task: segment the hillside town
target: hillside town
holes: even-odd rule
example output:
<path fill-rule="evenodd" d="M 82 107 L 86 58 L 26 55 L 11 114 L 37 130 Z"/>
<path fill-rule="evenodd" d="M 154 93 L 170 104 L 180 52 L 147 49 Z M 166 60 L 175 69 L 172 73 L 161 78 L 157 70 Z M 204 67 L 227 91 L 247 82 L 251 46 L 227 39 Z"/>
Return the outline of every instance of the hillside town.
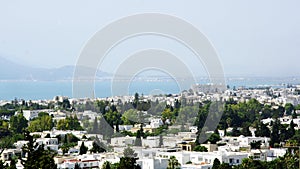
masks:
<path fill-rule="evenodd" d="M 78 168 L 130 168 L 153 169 L 171 169 L 175 168 L 190 169 L 247 168 L 251 168 L 251 164 L 261 168 L 280 165 L 284 168 L 299 168 L 300 128 L 300 85 L 290 85 L 284 88 L 260 87 L 254 88 L 236 87 L 222 90 L 217 90 L 210 85 L 195 85 L 189 90 L 185 90 L 179 94 L 155 95 L 149 96 L 137 93 L 133 96 L 116 96 L 108 98 L 83 98 L 79 99 L 62 96 L 57 96 L 50 100 L 26 100 L 0 101 L 0 154 L 0 168 L 15 168 L 19 169 L 46 166 L 41 168 L 73 169 Z M 217 110 L 222 113 L 215 127 L 206 126 L 206 119 L 217 119 L 218 113 L 212 115 L 214 109 L 209 109 L 216 103 L 222 103 L 221 108 Z M 201 133 L 205 133 L 207 139 L 200 141 Z"/>

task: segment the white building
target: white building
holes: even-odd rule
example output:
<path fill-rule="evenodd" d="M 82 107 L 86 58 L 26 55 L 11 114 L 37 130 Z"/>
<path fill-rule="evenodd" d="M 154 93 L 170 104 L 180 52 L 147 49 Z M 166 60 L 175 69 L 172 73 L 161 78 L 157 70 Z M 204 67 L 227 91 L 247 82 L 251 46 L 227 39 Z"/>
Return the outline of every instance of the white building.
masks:
<path fill-rule="evenodd" d="M 250 147 L 250 143 L 256 142 L 260 141 L 261 142 L 261 146 L 263 147 L 267 147 L 268 149 L 269 145 L 270 138 L 266 137 L 246 137 L 242 135 L 238 137 L 224 137 L 222 138 L 222 142 L 224 142 L 230 145 L 230 146 L 245 147 Z"/>
<path fill-rule="evenodd" d="M 237 139 L 238 142 L 240 142 L 240 146 L 249 146 L 251 142 L 252 143 L 255 142 L 259 142 L 259 141 L 261 142 L 261 146 L 263 147 L 267 147 L 268 149 L 269 145 L 270 138 L 266 137 L 249 137 L 239 136 Z"/>
<path fill-rule="evenodd" d="M 80 147 L 82 144 L 82 142 L 84 143 L 84 146 L 88 148 L 88 150 L 92 149 L 93 145 L 93 142 L 95 141 L 83 141 L 78 141 L 78 145 L 76 146 Z"/>
<path fill-rule="evenodd" d="M 39 116 L 37 115 L 42 112 L 45 112 L 49 114 L 50 113 L 54 111 L 51 109 L 44 109 L 42 110 L 23 110 L 23 116 L 29 121 Z"/>
<path fill-rule="evenodd" d="M 166 158 L 161 158 L 155 157 L 157 158 L 151 158 L 153 159 L 147 158 L 137 160 L 137 164 L 143 169 L 166 169 L 168 165 L 168 159 Z"/>
<path fill-rule="evenodd" d="M 29 121 L 39 116 L 37 115 L 41 112 L 38 110 L 23 110 L 23 116 Z"/>
<path fill-rule="evenodd" d="M 181 169 L 211 169 L 213 165 L 211 164 L 200 164 L 202 165 L 196 164 L 183 164 L 185 165 L 181 165 Z"/>
<path fill-rule="evenodd" d="M 40 145 L 44 145 L 44 148 L 46 149 L 50 148 L 49 149 L 54 151 L 58 151 L 58 139 L 56 138 L 39 138 L 36 140 L 36 144 L 37 143 Z"/>
<path fill-rule="evenodd" d="M 234 152 L 223 152 L 219 151 L 217 152 L 191 152 L 190 155 L 190 161 L 194 164 L 202 164 L 200 165 L 207 164 L 213 164 L 214 159 L 218 158 L 221 163 L 227 163 L 230 165 L 237 165 L 241 164 L 243 159 L 246 158 L 248 158 L 248 153 Z"/>
<path fill-rule="evenodd" d="M 119 137 L 111 138 L 111 146 L 119 146 L 123 147 L 129 145 L 134 145 L 135 139 L 137 138 L 133 137 L 127 136 L 125 137 Z"/>
<path fill-rule="evenodd" d="M 150 127 L 153 128 L 157 128 L 163 125 L 163 121 L 159 118 L 154 118 L 150 120 Z"/>
<path fill-rule="evenodd" d="M 196 126 L 190 126 L 189 129 L 189 131 L 193 133 L 197 133 L 198 131 L 198 127 Z"/>
<path fill-rule="evenodd" d="M 286 154 L 287 150 L 286 148 L 271 148 L 269 152 L 267 157 L 267 161 L 271 161 L 277 158 L 282 157 Z"/>
<path fill-rule="evenodd" d="M 82 161 L 80 160 L 75 160 L 71 159 L 73 160 L 66 160 L 62 163 L 57 165 L 57 168 L 60 169 L 74 169 L 76 164 L 79 165 L 80 168 L 97 168 L 101 167 L 99 165 L 99 160 L 93 159 L 82 159 Z"/>
<path fill-rule="evenodd" d="M 157 152 L 156 156 L 162 158 L 170 159 L 171 156 L 175 156 L 175 157 L 178 161 L 181 164 L 185 164 L 190 161 L 191 161 L 190 158 L 190 153 L 192 152 Z"/>
<path fill-rule="evenodd" d="M 3 161 L 7 161 L 11 160 L 12 157 L 17 154 L 19 154 L 22 152 L 18 149 L 7 149 L 3 150 L 3 151 L 1 155 L 1 160 Z"/>
<path fill-rule="evenodd" d="M 133 127 L 133 125 L 119 125 L 119 131 L 130 131 Z M 115 126 L 114 128 L 116 128 Z"/>
<path fill-rule="evenodd" d="M 18 149 L 20 149 L 30 141 L 21 140 L 19 142 L 18 140 L 15 144 L 14 142 L 14 146 Z"/>

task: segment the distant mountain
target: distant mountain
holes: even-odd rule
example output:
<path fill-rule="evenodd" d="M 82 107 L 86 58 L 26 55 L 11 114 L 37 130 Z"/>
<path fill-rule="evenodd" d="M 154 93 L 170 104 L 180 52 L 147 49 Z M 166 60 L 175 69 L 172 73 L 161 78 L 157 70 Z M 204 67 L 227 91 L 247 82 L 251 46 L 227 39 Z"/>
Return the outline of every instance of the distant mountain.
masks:
<path fill-rule="evenodd" d="M 75 66 L 62 66 L 64 67 L 50 69 L 46 68 L 36 68 L 16 63 L 2 57 L 0 57 L 0 80 L 36 80 L 47 81 L 66 80 L 70 80 L 73 78 L 73 74 L 75 69 Z M 111 74 L 105 72 L 99 71 L 98 70 L 96 75 L 98 79 L 100 78 L 104 78 L 111 77 Z M 84 68 L 87 69 L 89 68 Z"/>

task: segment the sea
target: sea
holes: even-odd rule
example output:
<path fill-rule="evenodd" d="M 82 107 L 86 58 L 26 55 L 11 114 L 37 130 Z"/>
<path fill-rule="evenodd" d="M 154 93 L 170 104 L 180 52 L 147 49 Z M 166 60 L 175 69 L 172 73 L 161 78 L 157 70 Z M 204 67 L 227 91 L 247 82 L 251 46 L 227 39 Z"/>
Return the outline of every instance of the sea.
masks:
<path fill-rule="evenodd" d="M 14 99 L 35 100 L 47 100 L 52 99 L 56 96 L 67 96 L 71 99 L 73 95 L 72 92 L 72 80 L 66 80 L 64 81 L 0 81 L 0 100 L 4 101 L 9 101 Z M 232 77 L 230 78 L 226 78 L 226 83 L 230 88 L 237 87 L 246 87 L 250 88 L 257 87 L 265 87 L 282 88 L 287 87 L 288 84 L 295 85 L 300 84 L 300 77 L 295 78 L 295 77 L 276 78 L 272 77 Z M 131 82 L 129 89 L 129 95 L 134 95 L 137 91 L 139 94 L 148 95 L 155 91 L 159 91 L 163 94 L 176 94 L 181 93 L 177 83 L 171 80 L 169 81 L 148 81 L 143 80 Z M 104 81 L 96 81 L 94 90 L 95 92 L 95 97 L 100 98 L 112 97 L 111 80 L 106 80 Z M 203 84 L 208 83 L 208 81 L 202 81 Z"/>

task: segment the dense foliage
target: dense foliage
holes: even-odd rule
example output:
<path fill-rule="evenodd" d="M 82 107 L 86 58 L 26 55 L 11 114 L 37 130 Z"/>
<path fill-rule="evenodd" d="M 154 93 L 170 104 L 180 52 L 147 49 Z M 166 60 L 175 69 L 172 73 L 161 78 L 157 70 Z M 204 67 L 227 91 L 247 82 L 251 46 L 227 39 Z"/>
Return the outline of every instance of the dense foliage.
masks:
<path fill-rule="evenodd" d="M 164 102 L 145 100 L 143 96 L 135 94 L 133 101 L 124 103 L 120 100 L 116 102 L 112 101 L 95 101 L 87 100 L 85 104 L 79 104 L 75 105 L 65 98 L 61 103 L 58 98 L 47 105 L 15 100 L 0 107 L 0 117 L 4 117 L 0 121 L 0 149 L 13 147 L 13 143 L 24 138 L 22 134 L 25 130 L 32 132 L 38 132 L 52 129 L 54 127 L 60 130 L 81 130 L 86 129 L 90 133 L 103 135 L 105 139 L 109 141 L 111 137 L 115 137 L 119 131 L 119 125 L 132 125 L 141 124 L 141 128 L 135 134 L 124 130 L 121 134 L 136 137 L 135 146 L 142 146 L 142 137 L 153 136 L 159 136 L 159 147 L 163 146 L 163 136 L 168 133 L 175 134 L 181 131 L 188 131 L 186 123 L 197 126 L 198 130 L 195 151 L 208 151 L 200 145 L 201 141 L 205 143 L 209 142 L 215 144 L 221 139 L 217 130 L 224 130 L 226 136 L 251 136 L 250 128 L 256 128 L 255 135 L 262 137 L 270 137 L 270 147 L 281 147 L 283 142 L 290 143 L 294 146 L 299 146 L 300 140 L 300 132 L 296 130 L 293 121 L 287 125 L 281 124 L 279 118 L 285 115 L 290 115 L 294 118 L 298 117 L 295 111 L 300 109 L 299 105 L 295 106 L 289 103 L 284 106 L 263 104 L 254 99 L 242 102 L 237 102 L 230 98 L 224 105 L 220 105 L 218 102 L 206 101 L 199 103 L 194 103 L 183 97 L 181 100 L 175 100 L 174 105 L 170 105 Z M 294 151 L 294 155 L 291 151 L 284 157 L 271 162 L 264 162 L 256 161 L 250 158 L 245 160 L 242 165 L 236 167 L 250 168 L 256 166 L 269 168 L 281 166 L 283 168 L 292 168 L 298 165 L 297 151 Z M 38 117 L 28 122 L 23 115 L 22 110 L 45 109 L 51 108 L 68 112 L 66 119 L 55 122 L 49 114 L 41 112 Z M 66 135 L 65 138 L 58 138 L 61 144 L 60 147 L 65 154 L 71 147 L 74 147 L 79 139 L 71 135 Z M 149 124 L 149 116 L 162 119 L 163 124 L 152 133 L 143 131 L 143 125 Z M 126 165 L 137 167 L 135 157 L 129 157 L 125 155 L 118 164 L 112 164 L 106 163 L 104 167 L 119 168 Z M 85 110 L 91 110 L 99 114 L 92 123 L 89 119 L 82 119 L 81 124 L 73 111 L 83 111 Z M 80 154 L 84 154 L 88 151 L 93 152 L 103 152 L 107 151 L 106 147 L 98 139 L 94 142 L 92 150 L 88 150 L 83 143 L 80 147 Z M 26 151 L 34 156 L 38 154 L 42 161 L 49 160 L 53 153 L 49 151 L 42 151 L 40 148 L 33 152 L 32 145 L 27 145 Z M 208 120 L 212 120 L 220 118 L 220 122 L 216 129 L 204 124 Z M 260 149 L 260 142 L 255 142 L 250 144 L 252 149 Z M 200 134 L 204 131 L 215 131 L 204 136 L 208 137 L 203 141 Z M 274 119 L 270 125 L 264 124 L 261 120 L 268 118 Z M 214 168 L 227 168 L 227 164 L 218 164 Z M 24 162 L 30 166 L 34 161 Z M 180 128 L 171 128 L 174 126 L 180 126 Z M 26 136 L 28 140 L 32 139 Z"/>

